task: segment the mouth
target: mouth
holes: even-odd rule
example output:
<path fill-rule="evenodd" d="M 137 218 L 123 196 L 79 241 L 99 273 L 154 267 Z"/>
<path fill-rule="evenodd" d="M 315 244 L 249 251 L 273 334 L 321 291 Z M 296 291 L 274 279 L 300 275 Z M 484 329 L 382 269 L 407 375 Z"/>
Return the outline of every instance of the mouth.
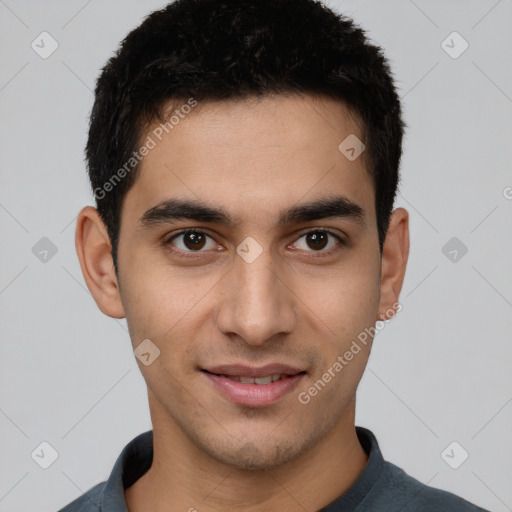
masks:
<path fill-rule="evenodd" d="M 279 380 L 282 380 L 290 377 L 290 375 L 284 374 L 276 374 L 260 377 L 248 377 L 236 375 L 231 375 L 215 374 L 208 372 L 208 373 L 229 379 L 235 382 L 240 382 L 246 384 L 268 385 Z"/>
<path fill-rule="evenodd" d="M 294 389 L 307 372 L 298 368 L 280 364 L 274 364 L 259 368 L 240 365 L 225 365 L 201 370 L 215 389 L 222 397 L 235 404 L 247 407 L 264 407 L 274 404 Z"/>

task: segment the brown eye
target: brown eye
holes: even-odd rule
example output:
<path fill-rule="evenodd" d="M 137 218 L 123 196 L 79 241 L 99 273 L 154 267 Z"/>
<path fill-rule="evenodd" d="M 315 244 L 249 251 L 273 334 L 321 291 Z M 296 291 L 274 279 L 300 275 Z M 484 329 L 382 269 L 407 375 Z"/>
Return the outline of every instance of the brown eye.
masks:
<path fill-rule="evenodd" d="M 304 234 L 294 243 L 294 247 L 307 252 L 329 253 L 336 248 L 336 245 L 343 245 L 343 241 L 341 237 L 331 231 L 318 229 Z"/>
<path fill-rule="evenodd" d="M 311 249 L 317 250 L 321 250 L 325 248 L 328 242 L 328 237 L 327 233 L 323 232 L 311 232 L 306 235 L 306 242 Z"/>
<path fill-rule="evenodd" d="M 191 232 L 192 233 L 187 233 L 183 235 L 183 242 L 186 247 L 191 250 L 196 250 L 201 249 L 204 247 L 206 240 L 204 234 L 197 233 Z"/>
<path fill-rule="evenodd" d="M 202 252 L 202 249 L 212 249 L 216 247 L 216 245 L 212 238 L 204 232 L 191 230 L 187 230 L 175 235 L 168 240 L 169 243 L 178 249 L 184 252 Z"/>

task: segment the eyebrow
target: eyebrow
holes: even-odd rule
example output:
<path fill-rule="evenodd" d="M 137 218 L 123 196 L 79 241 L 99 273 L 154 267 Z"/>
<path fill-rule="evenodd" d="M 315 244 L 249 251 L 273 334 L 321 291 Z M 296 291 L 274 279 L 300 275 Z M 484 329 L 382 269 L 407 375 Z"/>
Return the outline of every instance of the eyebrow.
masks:
<path fill-rule="evenodd" d="M 210 206 L 198 200 L 171 198 L 162 201 L 145 212 L 139 220 L 140 228 L 145 229 L 157 225 L 169 223 L 176 220 L 187 219 L 208 223 L 215 223 L 231 227 L 239 225 L 241 221 L 236 221 L 228 212 L 219 208 Z M 332 218 L 347 218 L 361 225 L 366 224 L 366 213 L 362 207 L 342 195 L 317 199 L 307 203 L 295 205 L 279 213 L 277 226 L 285 226 L 289 224 Z"/>

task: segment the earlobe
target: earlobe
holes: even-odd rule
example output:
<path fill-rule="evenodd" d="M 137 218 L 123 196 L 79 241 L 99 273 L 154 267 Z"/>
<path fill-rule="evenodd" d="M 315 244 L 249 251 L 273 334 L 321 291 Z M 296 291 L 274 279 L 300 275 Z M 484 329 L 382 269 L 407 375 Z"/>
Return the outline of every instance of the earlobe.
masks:
<path fill-rule="evenodd" d="M 399 300 L 399 295 L 403 284 L 409 252 L 409 216 L 407 211 L 403 208 L 397 208 L 392 213 L 388 230 L 382 251 L 381 268 L 380 298 L 379 307 L 379 319 L 384 320 L 393 316 L 397 311 L 402 308 L 398 306 Z"/>
<path fill-rule="evenodd" d="M 111 252 L 111 245 L 107 230 L 97 210 L 91 206 L 87 206 L 78 213 L 75 237 L 75 245 L 81 268 L 87 286 L 100 310 L 108 316 L 115 318 L 124 318 L 125 314 L 120 295 L 117 277 L 115 273 Z"/>

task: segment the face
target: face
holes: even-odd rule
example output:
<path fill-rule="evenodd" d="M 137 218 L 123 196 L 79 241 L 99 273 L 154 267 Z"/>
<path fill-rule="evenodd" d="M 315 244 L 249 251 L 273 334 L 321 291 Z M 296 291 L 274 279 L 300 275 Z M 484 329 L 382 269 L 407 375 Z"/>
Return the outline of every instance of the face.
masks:
<path fill-rule="evenodd" d="M 153 134 L 156 124 L 147 131 L 157 143 L 142 162 L 140 175 L 124 199 L 118 252 L 120 298 L 134 349 L 147 339 L 161 354 L 149 365 L 138 363 L 147 385 L 154 427 L 179 432 L 188 443 L 217 461 L 243 468 L 267 468 L 295 459 L 332 431 L 353 422 L 354 395 L 369 355 L 371 337 L 355 351 L 353 343 L 364 330 L 373 326 L 388 305 L 381 302 L 381 266 L 372 181 L 362 156 L 351 161 L 337 147 L 350 134 L 363 137 L 342 103 L 330 99 L 281 95 L 261 99 L 200 104 L 159 141 Z"/>

